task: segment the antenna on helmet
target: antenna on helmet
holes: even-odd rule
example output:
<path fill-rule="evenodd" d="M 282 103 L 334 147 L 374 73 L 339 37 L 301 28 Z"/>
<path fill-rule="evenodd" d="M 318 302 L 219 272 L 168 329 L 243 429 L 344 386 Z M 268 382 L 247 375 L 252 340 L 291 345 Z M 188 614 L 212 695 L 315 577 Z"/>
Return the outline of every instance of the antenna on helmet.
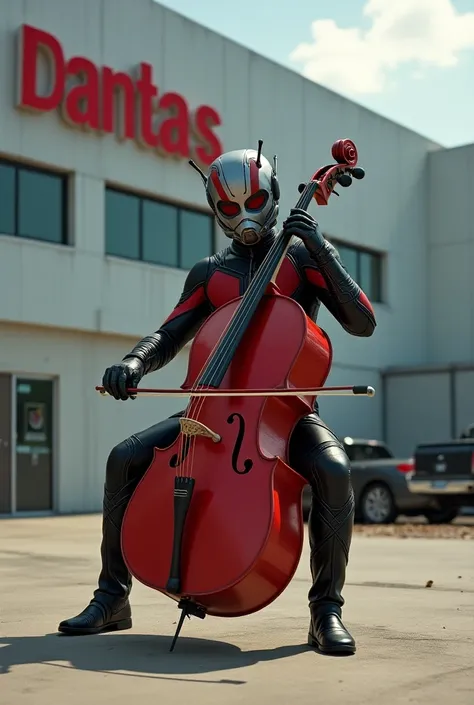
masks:
<path fill-rule="evenodd" d="M 277 155 L 274 155 L 273 160 L 273 168 L 275 176 L 277 175 Z"/>
<path fill-rule="evenodd" d="M 199 166 L 192 160 L 189 160 L 189 164 L 199 173 L 202 179 L 205 186 L 207 185 L 207 180 L 208 180 L 206 176 Z"/>
<path fill-rule="evenodd" d="M 258 150 L 256 162 L 257 167 L 259 168 L 262 166 L 260 161 L 262 148 L 263 144 L 263 140 L 259 140 L 258 143 Z"/>

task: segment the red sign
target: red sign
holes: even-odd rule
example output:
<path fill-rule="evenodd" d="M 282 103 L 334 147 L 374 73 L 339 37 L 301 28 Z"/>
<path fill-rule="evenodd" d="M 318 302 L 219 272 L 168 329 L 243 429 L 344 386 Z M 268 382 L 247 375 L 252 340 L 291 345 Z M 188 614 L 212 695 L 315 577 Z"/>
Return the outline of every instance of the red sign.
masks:
<path fill-rule="evenodd" d="M 114 70 L 106 66 L 98 67 L 85 57 L 75 56 L 66 61 L 61 44 L 52 34 L 28 25 L 22 25 L 20 32 L 20 92 L 17 107 L 34 112 L 48 112 L 59 108 L 62 118 L 70 125 L 95 132 L 115 134 L 119 140 L 136 140 L 141 146 L 156 150 L 164 156 L 179 158 L 192 158 L 206 167 L 223 152 L 219 138 L 212 130 L 221 124 L 221 118 L 214 108 L 202 104 L 191 114 L 186 100 L 179 94 L 170 92 L 161 94 L 153 82 L 153 68 L 151 64 L 141 63 L 136 81 L 126 73 Z M 38 73 L 40 54 L 45 55 L 53 80 L 49 92 L 45 95 L 38 92 Z M 68 89 L 72 79 L 74 85 Z"/>

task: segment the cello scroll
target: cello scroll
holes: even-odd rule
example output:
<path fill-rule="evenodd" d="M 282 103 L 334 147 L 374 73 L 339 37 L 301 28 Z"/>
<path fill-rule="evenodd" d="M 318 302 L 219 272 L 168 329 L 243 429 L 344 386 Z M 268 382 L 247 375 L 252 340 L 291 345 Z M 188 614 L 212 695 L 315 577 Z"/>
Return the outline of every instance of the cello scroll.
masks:
<path fill-rule="evenodd" d="M 358 160 L 358 154 L 356 146 L 352 140 L 348 139 L 340 139 L 333 144 L 331 151 L 333 157 L 337 163 L 324 166 L 317 170 L 309 182 L 318 182 L 318 187 L 314 194 L 314 198 L 318 205 L 327 205 L 331 194 L 339 195 L 334 189 L 337 184 L 345 188 L 349 187 L 352 183 L 353 178 L 360 180 L 365 177 L 365 172 L 363 168 L 357 166 Z M 301 194 L 308 185 L 303 183 L 297 188 Z"/>

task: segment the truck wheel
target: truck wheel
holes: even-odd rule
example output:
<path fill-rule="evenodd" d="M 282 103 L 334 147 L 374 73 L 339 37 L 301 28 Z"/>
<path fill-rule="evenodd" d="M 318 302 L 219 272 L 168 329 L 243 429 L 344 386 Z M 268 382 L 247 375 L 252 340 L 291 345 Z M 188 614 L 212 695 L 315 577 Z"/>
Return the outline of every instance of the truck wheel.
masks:
<path fill-rule="evenodd" d="M 398 514 L 392 494 L 389 488 L 385 483 L 378 482 L 368 486 L 364 490 L 360 501 L 359 510 L 363 522 L 369 524 L 388 524 L 394 522 Z"/>
<path fill-rule="evenodd" d="M 429 510 L 424 512 L 424 516 L 430 524 L 439 524 L 450 523 L 457 517 L 459 512 L 458 508 L 448 508 L 450 509 L 436 510 Z"/>

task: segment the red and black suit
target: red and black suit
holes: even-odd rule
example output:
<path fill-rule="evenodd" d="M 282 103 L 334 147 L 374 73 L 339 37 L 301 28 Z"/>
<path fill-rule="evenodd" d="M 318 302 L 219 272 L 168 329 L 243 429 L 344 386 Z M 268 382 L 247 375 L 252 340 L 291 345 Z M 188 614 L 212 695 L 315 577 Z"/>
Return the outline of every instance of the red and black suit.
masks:
<path fill-rule="evenodd" d="M 344 584 L 353 524 L 354 501 L 350 477 L 350 464 L 342 444 L 320 418 L 316 407 L 315 412 L 301 420 L 295 428 L 289 443 L 289 464 L 307 480 L 312 489 L 312 508 L 308 522 L 311 554 L 312 587 L 309 592 L 315 645 L 326 651 L 354 650 L 355 646 L 351 636 L 333 615 L 340 616 L 344 602 L 341 593 Z M 117 399 L 127 399 L 126 387 L 134 387 L 143 375 L 161 368 L 171 361 L 196 332 L 212 311 L 245 292 L 275 237 L 273 230 L 255 246 L 249 247 L 234 240 L 226 249 L 197 263 L 188 274 L 179 302 L 159 330 L 140 341 L 121 364 L 108 369 L 104 381 Z M 92 602 L 81 615 L 60 624 L 60 630 L 69 633 L 86 633 L 103 630 L 105 624 L 129 624 L 130 612 L 128 597 L 131 587 L 131 578 L 123 561 L 120 546 L 120 528 L 126 506 L 137 484 L 151 463 L 155 446 L 167 447 L 174 441 L 179 431 L 178 414 L 133 435 L 115 447 L 108 458 L 105 485 L 101 575 Z M 315 322 L 322 302 L 349 334 L 363 337 L 371 335 L 375 327 L 373 310 L 366 296 L 345 270 L 334 248 L 326 242 L 315 255 L 301 239 L 289 249 L 278 274 L 277 283 L 281 293 L 296 300 Z"/>

